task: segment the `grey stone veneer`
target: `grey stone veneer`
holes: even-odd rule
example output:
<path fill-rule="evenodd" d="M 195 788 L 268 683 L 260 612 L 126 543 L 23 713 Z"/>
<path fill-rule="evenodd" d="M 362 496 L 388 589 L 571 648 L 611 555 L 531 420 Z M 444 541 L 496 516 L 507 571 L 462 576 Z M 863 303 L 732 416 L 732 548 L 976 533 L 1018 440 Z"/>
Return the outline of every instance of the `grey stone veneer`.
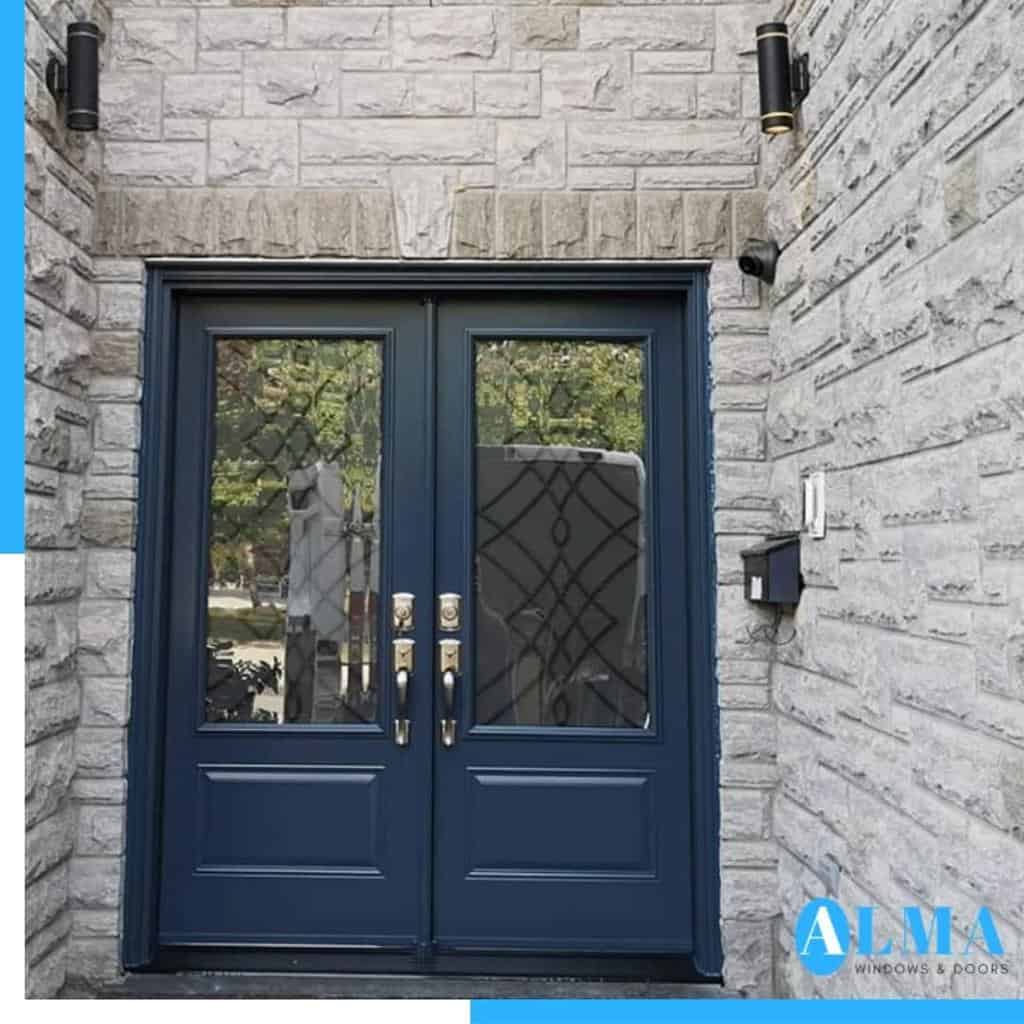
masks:
<path fill-rule="evenodd" d="M 64 984 L 71 931 L 87 926 L 90 917 L 78 923 L 68 896 L 72 851 L 97 851 L 119 827 L 107 824 L 120 818 L 119 797 L 107 813 L 74 802 L 81 783 L 76 767 L 76 731 L 91 721 L 91 712 L 81 710 L 81 669 L 87 658 L 80 641 L 78 611 L 83 595 L 95 594 L 104 576 L 103 565 L 88 552 L 83 507 L 94 488 L 91 465 L 93 410 L 90 333 L 96 322 L 97 297 L 92 258 L 97 185 L 100 177 L 100 149 L 95 140 L 66 133 L 42 82 L 48 53 L 62 51 L 68 23 L 79 13 L 68 1 L 28 0 L 25 6 L 26 50 L 25 140 L 26 292 L 25 363 L 26 389 L 26 831 L 26 993 L 30 996 L 52 996 Z M 103 2 L 86 6 L 102 25 L 109 27 L 109 12 Z"/>
<path fill-rule="evenodd" d="M 772 301 L 767 449 L 780 525 L 798 526 L 798 480 L 812 470 L 827 470 L 829 536 L 804 543 L 806 589 L 796 618 L 794 642 L 779 648 L 770 677 L 781 775 L 773 806 L 782 914 L 776 968 L 780 994 L 842 996 L 1021 996 L 1024 981 L 1024 477 L 1024 4 L 1017 0 L 800 0 L 789 14 L 796 44 L 810 53 L 813 85 L 797 135 L 764 146 L 763 165 L 771 187 L 767 223 L 785 248 Z M 850 963 L 829 979 L 814 979 L 792 953 L 792 923 L 807 897 L 829 894 L 846 906 L 876 905 L 878 945 L 888 936 L 902 943 L 902 907 L 952 905 L 957 950 L 980 903 L 991 907 L 1006 949 L 1007 974 L 936 973 L 859 975 Z"/>

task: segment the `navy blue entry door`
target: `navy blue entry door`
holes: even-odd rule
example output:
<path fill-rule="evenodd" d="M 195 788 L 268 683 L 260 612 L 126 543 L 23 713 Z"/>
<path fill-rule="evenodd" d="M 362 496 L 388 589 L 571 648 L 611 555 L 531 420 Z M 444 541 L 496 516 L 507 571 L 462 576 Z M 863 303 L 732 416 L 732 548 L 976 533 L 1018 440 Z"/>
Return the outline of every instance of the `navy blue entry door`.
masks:
<path fill-rule="evenodd" d="M 159 916 L 160 945 L 404 951 L 424 959 L 450 953 L 687 954 L 694 950 L 690 696 L 689 649 L 685 542 L 687 508 L 684 303 L 677 296 L 643 295 L 480 295 L 255 298 L 192 297 L 181 302 L 175 347 L 173 477 L 169 538 L 169 644 Z"/>

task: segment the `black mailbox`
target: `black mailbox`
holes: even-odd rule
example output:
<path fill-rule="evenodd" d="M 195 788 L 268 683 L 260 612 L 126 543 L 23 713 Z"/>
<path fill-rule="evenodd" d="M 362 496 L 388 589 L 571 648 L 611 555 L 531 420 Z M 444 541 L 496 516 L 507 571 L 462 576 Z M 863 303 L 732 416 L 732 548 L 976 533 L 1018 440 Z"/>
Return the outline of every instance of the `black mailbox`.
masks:
<path fill-rule="evenodd" d="M 756 602 L 783 605 L 798 604 L 802 583 L 800 572 L 800 538 L 797 532 L 770 536 L 763 542 L 741 552 L 744 564 L 744 586 L 746 599 Z"/>

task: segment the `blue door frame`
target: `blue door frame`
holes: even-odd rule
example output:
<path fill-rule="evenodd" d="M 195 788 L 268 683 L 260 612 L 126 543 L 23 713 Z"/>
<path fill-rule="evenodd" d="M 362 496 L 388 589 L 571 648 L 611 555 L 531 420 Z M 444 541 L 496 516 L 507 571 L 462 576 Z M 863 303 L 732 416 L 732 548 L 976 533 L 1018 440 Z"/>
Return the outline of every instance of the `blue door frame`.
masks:
<path fill-rule="evenodd" d="M 191 854 L 164 831 L 193 800 L 191 773 L 166 772 L 165 744 L 191 743 L 193 766 L 213 757 L 200 748 L 211 736 L 168 692 L 199 649 L 199 613 L 178 606 L 205 553 L 206 534 L 199 520 L 182 548 L 182 521 L 201 515 L 207 462 L 193 456 L 209 440 L 186 411 L 209 404 L 210 339 L 232 331 L 249 336 L 331 335 L 346 326 L 379 331 L 397 390 L 385 397 L 385 422 L 397 444 L 386 451 L 385 507 L 401 510 L 411 488 L 433 509 L 437 483 L 437 542 L 431 516 L 406 508 L 390 526 L 400 548 L 384 561 L 381 595 L 408 589 L 418 595 L 417 664 L 434 666 L 434 593 L 450 589 L 469 595 L 471 488 L 457 488 L 472 449 L 472 388 L 468 388 L 472 327 L 514 335 L 554 327 L 564 333 L 634 330 L 645 336 L 654 460 L 677 453 L 682 470 L 664 477 L 666 490 L 648 495 L 654 509 L 686 505 L 672 527 L 654 521 L 655 542 L 680 560 L 655 574 L 654 591 L 669 602 L 673 627 L 654 655 L 657 681 L 665 679 L 664 662 L 677 662 L 688 685 L 675 707 L 655 688 L 655 727 L 646 737 L 652 763 L 622 762 L 621 772 L 660 773 L 658 787 L 683 793 L 687 828 L 660 851 L 671 855 L 669 888 L 660 890 L 679 926 L 617 942 L 613 933 L 583 941 L 587 915 L 546 939 L 514 925 L 517 901 L 493 881 L 463 894 L 458 873 L 438 865 L 457 861 L 466 842 L 456 816 L 425 792 L 433 775 L 441 793 L 462 792 L 460 779 L 475 769 L 549 773 L 572 746 L 576 781 L 589 769 L 607 769 L 623 749 L 642 750 L 645 739 L 607 734 L 560 739 L 540 758 L 522 752 L 545 750 L 543 730 L 512 739 L 520 753 L 489 762 L 477 728 L 462 727 L 451 751 L 432 743 L 442 698 L 436 686 L 414 697 L 414 743 L 400 751 L 385 732 L 365 736 L 358 764 L 405 766 L 393 794 L 409 833 L 400 835 L 405 861 L 389 864 L 389 877 L 403 876 L 407 887 L 391 886 L 392 914 L 376 894 L 351 932 L 326 943 L 336 949 L 317 952 L 316 921 L 283 940 L 292 969 L 599 974 L 715 979 L 720 973 L 716 701 L 713 658 L 714 571 L 710 518 L 710 467 L 705 272 L 700 268 L 655 264 L 629 266 L 325 265 L 174 263 L 149 268 L 137 572 L 123 958 L 126 968 L 282 965 L 275 952 L 246 949 L 245 932 L 217 932 L 215 914 L 198 930 L 206 935 L 199 951 L 175 924 L 175 892 L 187 892 L 196 905 L 244 906 L 214 873 L 204 892 L 192 888 Z M 238 726 L 226 741 L 241 743 L 237 760 L 255 760 L 269 778 L 275 765 L 336 766 L 331 729 L 260 738 Z M 269 936 L 291 900 L 317 897 L 314 888 L 285 891 L 252 921 L 239 909 L 254 934 Z M 434 401 L 458 414 L 434 451 L 434 432 L 416 427 L 430 419 Z M 628 908 L 638 891 L 606 877 L 603 891 Z M 496 943 L 484 934 L 482 913 L 507 924 L 511 938 Z M 665 760 L 667 730 L 675 730 L 685 762 Z M 391 722 L 391 687 L 383 687 L 381 721 Z M 464 687 L 458 717 L 467 723 L 473 709 Z M 219 735 L 218 764 L 234 759 Z M 383 932 L 367 928 L 373 915 L 391 923 Z M 411 344 L 416 321 L 422 322 L 421 344 Z M 347 903 L 358 911 L 360 898 L 353 889 Z M 351 323 L 353 307 L 367 315 Z M 411 899 L 416 911 L 400 920 Z"/>

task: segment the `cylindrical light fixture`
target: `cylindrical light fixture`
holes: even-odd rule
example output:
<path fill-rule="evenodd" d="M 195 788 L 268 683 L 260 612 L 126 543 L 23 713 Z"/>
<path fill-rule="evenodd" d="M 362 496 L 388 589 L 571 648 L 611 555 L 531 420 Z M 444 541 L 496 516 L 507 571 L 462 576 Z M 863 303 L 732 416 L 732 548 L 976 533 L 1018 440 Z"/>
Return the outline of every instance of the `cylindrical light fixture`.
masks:
<path fill-rule="evenodd" d="M 79 131 L 97 131 L 99 124 L 99 28 L 94 22 L 76 22 L 69 24 L 67 38 L 68 66 L 68 92 L 67 125 L 69 129 Z"/>
<path fill-rule="evenodd" d="M 66 125 L 72 131 L 93 132 L 99 128 L 99 53 L 100 31 L 95 23 L 82 21 L 69 24 L 67 32 L 67 62 L 66 66 L 55 56 L 51 56 L 47 67 L 46 80 L 48 90 L 58 103 L 66 103 Z"/>
<path fill-rule="evenodd" d="M 795 120 L 794 111 L 807 93 L 807 59 L 804 55 L 791 62 L 788 29 L 784 22 L 770 22 L 757 26 L 756 34 L 761 114 L 761 130 L 767 134 L 782 134 L 793 130 Z"/>

